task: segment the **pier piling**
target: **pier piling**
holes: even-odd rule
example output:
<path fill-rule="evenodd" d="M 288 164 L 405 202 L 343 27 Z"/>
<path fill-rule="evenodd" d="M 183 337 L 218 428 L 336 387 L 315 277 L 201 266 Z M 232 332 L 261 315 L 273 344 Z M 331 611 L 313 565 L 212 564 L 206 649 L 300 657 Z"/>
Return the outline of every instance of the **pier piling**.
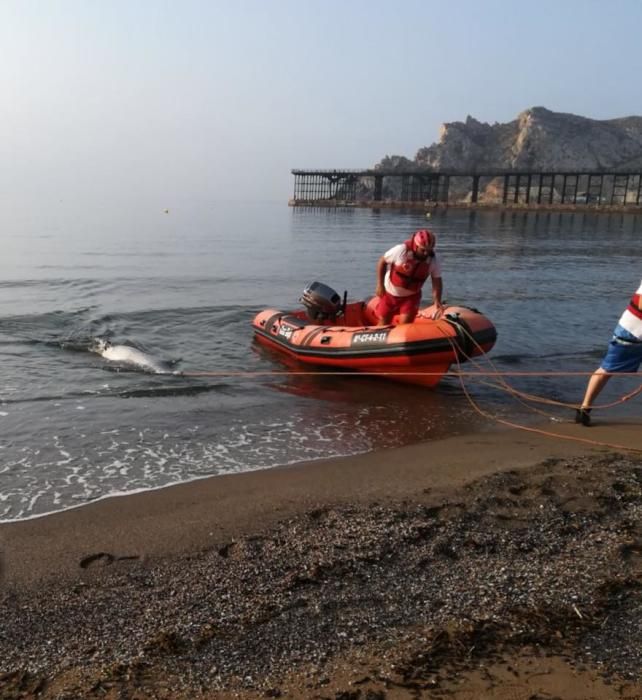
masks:
<path fill-rule="evenodd" d="M 432 207 L 450 206 L 524 208 L 638 209 L 642 208 L 642 172 L 635 171 L 591 170 L 570 171 L 504 170 L 487 170 L 467 171 L 420 169 L 408 170 L 308 170 L 294 169 L 294 197 L 289 202 L 293 206 Z"/>

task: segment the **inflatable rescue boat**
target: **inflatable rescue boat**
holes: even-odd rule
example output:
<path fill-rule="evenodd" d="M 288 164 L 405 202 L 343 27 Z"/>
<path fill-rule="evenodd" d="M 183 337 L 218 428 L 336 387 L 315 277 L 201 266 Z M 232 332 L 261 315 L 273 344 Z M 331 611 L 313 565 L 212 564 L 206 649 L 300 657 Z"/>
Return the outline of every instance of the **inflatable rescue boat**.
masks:
<path fill-rule="evenodd" d="M 300 300 L 305 309 L 287 312 L 269 309 L 259 312 L 252 321 L 257 342 L 304 363 L 321 367 L 381 374 L 391 379 L 430 387 L 436 385 L 454 362 L 461 361 L 489 352 L 497 338 L 495 327 L 488 318 L 475 309 L 461 306 L 447 306 L 439 319 L 432 319 L 434 310 L 431 306 L 420 309 L 415 320 L 410 324 L 395 325 L 397 318 L 388 326 L 377 326 L 376 310 L 378 297 L 348 303 L 346 294 L 341 298 L 333 289 L 319 282 L 314 282 L 306 287 Z"/>

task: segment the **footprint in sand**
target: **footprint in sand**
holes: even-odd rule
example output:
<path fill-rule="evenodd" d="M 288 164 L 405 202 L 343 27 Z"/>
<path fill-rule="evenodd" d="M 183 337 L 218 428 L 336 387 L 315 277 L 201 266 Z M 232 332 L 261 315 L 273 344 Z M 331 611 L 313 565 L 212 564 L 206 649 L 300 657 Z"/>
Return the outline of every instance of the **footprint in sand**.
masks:
<path fill-rule="evenodd" d="M 135 555 L 123 556 L 118 557 L 106 552 L 99 552 L 85 557 L 80 560 L 80 567 L 84 569 L 104 567 L 110 566 L 112 564 L 116 561 L 134 561 L 139 559 L 139 556 Z"/>
<path fill-rule="evenodd" d="M 87 556 L 80 560 L 80 564 L 81 568 L 85 569 L 98 566 L 103 567 L 111 565 L 114 560 L 114 556 L 108 553 L 102 552 Z"/>

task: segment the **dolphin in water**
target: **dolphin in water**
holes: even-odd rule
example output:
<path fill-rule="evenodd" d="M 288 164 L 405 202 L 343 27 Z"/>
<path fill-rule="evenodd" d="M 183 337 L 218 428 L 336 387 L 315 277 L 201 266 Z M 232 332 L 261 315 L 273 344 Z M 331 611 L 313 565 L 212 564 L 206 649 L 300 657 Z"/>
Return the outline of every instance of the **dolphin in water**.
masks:
<path fill-rule="evenodd" d="M 96 338 L 90 347 L 90 350 L 97 353 L 107 360 L 111 362 L 136 366 L 146 371 L 155 373 L 166 374 L 173 372 L 168 368 L 168 364 L 149 355 L 138 349 L 128 345 L 120 344 L 113 344 L 108 340 L 100 338 Z"/>

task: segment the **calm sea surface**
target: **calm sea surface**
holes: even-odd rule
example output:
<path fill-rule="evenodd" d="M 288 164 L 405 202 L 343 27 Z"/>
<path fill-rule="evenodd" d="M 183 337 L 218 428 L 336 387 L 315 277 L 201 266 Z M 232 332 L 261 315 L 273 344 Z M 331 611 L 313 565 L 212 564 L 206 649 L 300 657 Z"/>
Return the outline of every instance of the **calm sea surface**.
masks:
<path fill-rule="evenodd" d="M 421 212 L 289 209 L 284 203 L 247 204 L 196 201 L 177 204 L 165 214 L 162 206 L 140 204 L 115 210 L 106 205 L 80 211 L 62 202 L 37 212 L 2 211 L 0 218 L 0 520 L 20 519 L 72 507 L 112 494 L 153 488 L 205 476 L 244 471 L 318 458 L 356 453 L 484 429 L 493 424 L 474 410 L 456 379 L 449 378 L 433 391 L 365 377 L 234 375 L 284 369 L 276 357 L 253 344 L 250 321 L 264 307 L 296 309 L 302 288 L 315 278 L 356 299 L 373 294 L 376 260 L 386 249 L 426 223 L 438 233 L 447 301 L 475 306 L 492 318 L 500 334 L 488 369 L 534 372 L 594 370 L 617 318 L 642 276 L 641 217 L 618 215 L 451 212 L 436 214 L 429 223 Z M 88 349 L 96 336 L 134 346 L 179 369 L 225 372 L 223 377 L 193 379 L 119 369 Z M 467 386 L 478 405 L 492 414 L 524 422 L 547 419 L 493 386 L 468 380 Z M 513 378 L 511 384 L 520 389 L 568 402 L 580 400 L 585 378 Z M 611 382 L 603 400 L 613 399 L 640 384 L 632 379 Z M 639 400 L 617 409 L 611 416 L 640 415 Z M 569 411 L 545 408 L 546 416 L 568 419 Z"/>

